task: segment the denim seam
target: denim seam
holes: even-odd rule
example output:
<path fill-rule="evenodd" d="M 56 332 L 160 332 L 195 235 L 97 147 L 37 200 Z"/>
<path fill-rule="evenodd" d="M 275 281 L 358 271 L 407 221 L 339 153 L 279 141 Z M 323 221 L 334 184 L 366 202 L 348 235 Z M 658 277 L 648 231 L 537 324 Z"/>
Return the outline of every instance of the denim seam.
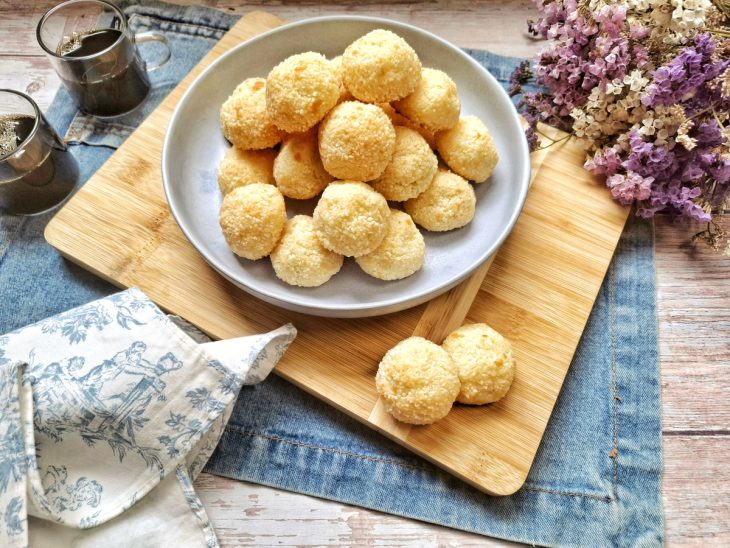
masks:
<path fill-rule="evenodd" d="M 611 373 L 612 377 L 611 381 L 612 411 L 613 445 L 611 453 L 611 458 L 613 471 L 612 486 L 612 493 L 611 498 L 616 500 L 618 491 L 618 460 L 619 456 L 618 451 L 618 405 L 619 397 L 617 391 L 616 346 L 617 348 L 616 333 L 615 289 L 616 277 L 612 268 L 609 273 L 609 326 L 611 334 Z"/>
<path fill-rule="evenodd" d="M 390 464 L 408 469 L 414 469 L 428 471 L 433 470 L 428 467 L 404 463 L 389 459 L 385 459 L 324 446 L 292 440 L 280 437 L 253 431 L 245 430 L 234 425 L 228 424 L 225 430 L 239 435 L 251 437 L 256 437 L 272 441 L 280 442 L 304 448 L 315 449 L 369 461 Z M 568 491 L 562 491 L 553 489 L 543 488 L 526 485 L 521 489 L 532 492 L 537 492 L 556 495 L 585 498 L 607 503 L 613 501 L 612 497 Z"/>
<path fill-rule="evenodd" d="M 197 37 L 202 36 L 197 32 L 192 32 L 192 30 L 203 28 L 218 33 L 226 34 L 231 28 L 224 28 L 195 23 L 191 23 L 176 19 L 163 17 L 157 14 L 147 13 L 143 13 L 132 10 L 128 10 L 131 12 L 130 19 L 132 15 L 134 15 L 140 18 L 155 19 L 159 21 L 171 24 L 170 28 L 166 28 L 164 32 L 171 32 L 179 34 L 183 34 L 189 36 Z M 177 27 L 190 27 L 190 30 L 186 30 Z"/>

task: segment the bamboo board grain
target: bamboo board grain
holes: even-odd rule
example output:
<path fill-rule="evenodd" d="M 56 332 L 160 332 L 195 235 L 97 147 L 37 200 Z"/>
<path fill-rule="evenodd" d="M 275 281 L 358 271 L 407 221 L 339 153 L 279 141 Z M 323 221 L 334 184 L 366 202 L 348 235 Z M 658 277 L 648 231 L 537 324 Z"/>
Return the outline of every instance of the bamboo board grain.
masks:
<path fill-rule="evenodd" d="M 160 175 L 160 155 L 165 129 L 175 105 L 190 82 L 216 57 L 240 42 L 283 22 L 261 11 L 246 15 L 212 50 L 159 107 L 48 224 L 45 239 L 68 258 L 121 287 L 138 286 L 166 310 L 181 315 L 215 337 L 226 338 L 265 331 L 292 321 L 300 334 L 276 370 L 278 374 L 482 490 L 503 496 L 519 489 L 527 475 L 574 352 L 628 214 L 582 168 L 582 150 L 568 141 L 533 159 L 533 185 L 518 224 L 497 255 L 469 310 L 468 321 L 485 321 L 512 339 L 518 366 L 514 386 L 506 398 L 494 405 L 479 407 L 456 406 L 446 419 L 427 427 L 401 428 L 392 422 L 370 419 L 377 401 L 373 379 L 380 359 L 386 350 L 416 330 L 427 305 L 377 318 L 347 320 L 318 318 L 285 311 L 255 299 L 233 286 L 208 266 L 180 232 L 165 202 Z"/>

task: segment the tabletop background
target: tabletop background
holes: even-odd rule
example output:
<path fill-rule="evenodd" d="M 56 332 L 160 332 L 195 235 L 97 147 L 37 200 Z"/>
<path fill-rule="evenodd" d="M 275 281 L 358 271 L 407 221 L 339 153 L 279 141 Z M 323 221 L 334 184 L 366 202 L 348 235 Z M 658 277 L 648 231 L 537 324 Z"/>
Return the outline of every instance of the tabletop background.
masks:
<path fill-rule="evenodd" d="M 730 279 L 730 258 L 689 243 L 689 237 L 702 227 L 690 227 L 659 216 L 656 221 L 657 292 L 662 380 L 664 466 L 663 491 L 667 541 L 670 546 L 730 546 Z M 205 474 L 195 484 L 223 545 L 377 545 L 428 546 L 503 545 L 507 543 L 360 508 Z M 261 8 L 289 20 L 329 14 L 365 14 L 402 20 L 429 30 L 460 46 L 486 49 L 511 56 L 531 56 L 544 45 L 525 36 L 525 20 L 536 17 L 536 10 L 530 0 L 503 0 L 361 1 L 318 2 L 300 1 L 172 0 L 180 4 L 202 4 L 238 14 Z M 35 27 L 42 14 L 57 1 L 0 0 L 0 88 L 14 88 L 30 94 L 44 110 L 50 103 L 60 82 L 35 41 Z M 722 218 L 723 227 L 730 232 L 730 215 Z"/>

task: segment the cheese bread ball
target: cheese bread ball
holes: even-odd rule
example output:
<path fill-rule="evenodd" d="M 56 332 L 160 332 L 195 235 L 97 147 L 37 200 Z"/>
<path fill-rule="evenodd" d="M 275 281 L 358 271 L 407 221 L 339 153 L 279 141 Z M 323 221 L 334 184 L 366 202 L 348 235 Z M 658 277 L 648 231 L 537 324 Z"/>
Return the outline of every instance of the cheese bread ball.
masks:
<path fill-rule="evenodd" d="M 473 219 L 475 212 L 476 197 L 473 189 L 465 179 L 449 171 L 439 169 L 427 190 L 415 198 L 407 201 L 404 206 L 407 213 L 411 215 L 414 221 L 425 229 L 432 231 L 446 231 L 462 227 L 467 224 Z"/>
<path fill-rule="evenodd" d="M 358 39 L 345 49 L 342 60 L 342 72 L 345 85 L 355 98 L 369 103 L 387 102 L 402 98 L 411 93 L 416 87 L 421 77 L 421 64 L 415 51 L 405 40 L 391 31 L 376 29 Z"/>
<path fill-rule="evenodd" d="M 306 132 L 291 134 L 284 138 L 279 153 L 273 163 L 273 177 L 279 189 L 285 197 L 297 199 L 310 199 L 322 192 L 325 187 L 334 179 L 324 168 L 319 155 L 316 127 Z"/>
<path fill-rule="evenodd" d="M 506 395 L 515 376 L 515 365 L 510 342 L 497 332 L 484 323 L 465 325 L 451 333 L 442 343 L 442 347 L 450 356 L 457 369 L 461 387 L 457 400 L 462 403 L 478 405 L 497 401 Z"/>
<path fill-rule="evenodd" d="M 456 173 L 470 180 L 481 182 L 489 178 L 498 161 L 498 154 L 493 140 L 490 133 L 482 121 L 475 116 L 467 116 L 460 119 L 454 127 L 446 131 L 439 132 L 436 137 L 436 143 L 438 151 L 448 166 Z"/>
<path fill-rule="evenodd" d="M 421 79 L 415 90 L 408 96 L 394 103 L 395 109 L 406 117 L 435 131 L 449 129 L 458 123 L 461 106 L 456 85 L 450 77 L 442 71 L 435 69 L 423 68 Z"/>
<path fill-rule="evenodd" d="M 230 97 L 223 103 L 220 113 L 220 121 L 223 133 L 226 139 L 239 148 L 246 150 L 271 148 L 280 142 L 283 134 L 272 122 L 267 112 L 266 105 L 266 81 L 261 78 L 248 78 L 238 85 Z"/>
<path fill-rule="evenodd" d="M 425 242 L 423 237 L 408 214 L 391 208 L 388 232 L 380 245 L 371 253 L 356 258 L 356 261 L 363 271 L 376 278 L 383 280 L 397 280 L 410 276 L 422 267 L 425 254 Z"/>
<path fill-rule="evenodd" d="M 342 55 L 340 55 L 335 57 L 330 61 L 336 73 L 340 79 L 340 94 L 338 99 L 338 103 L 346 101 L 354 100 L 354 98 L 345 85 L 342 74 Z"/>
<path fill-rule="evenodd" d="M 344 257 L 323 247 L 315 234 L 313 218 L 299 214 L 286 222 L 282 236 L 277 246 L 270 255 L 271 263 L 278 278 L 291 285 L 306 287 L 316 287 L 322 285 L 341 269 Z"/>
<path fill-rule="evenodd" d="M 244 150 L 234 146 L 227 151 L 218 167 L 217 179 L 221 193 L 226 194 L 235 188 L 253 183 L 261 183 L 274 184 L 273 168 L 274 160 L 277 155 L 276 151 L 271 149 L 261 150 Z"/>
<path fill-rule="evenodd" d="M 341 80 L 334 66 L 322 55 L 313 51 L 290 56 L 272 69 L 266 80 L 266 105 L 270 118 L 278 128 L 287 132 L 302 132 L 312 127 L 323 118 L 328 111 L 336 104 L 340 95 Z"/>
<path fill-rule="evenodd" d="M 391 159 L 395 144 L 395 130 L 387 115 L 377 106 L 354 101 L 347 101 L 336 106 L 327 116 L 319 126 L 319 149 L 322 162 L 326 170 L 336 178 L 345 180 L 366 181 L 374 179 L 381 175 Z"/>
<path fill-rule="evenodd" d="M 253 260 L 259 259 L 270 254 L 278 242 L 286 221 L 286 210 L 283 196 L 275 186 L 262 183 L 255 183 L 236 188 L 224 196 L 220 211 L 220 225 L 226 241 L 233 252 L 240 257 Z"/>
<path fill-rule="evenodd" d="M 313 216 L 316 233 L 321 242 L 327 249 L 346 256 L 360 256 L 372 252 L 381 244 L 387 232 L 390 213 L 386 200 L 368 185 L 362 182 L 346 181 L 336 181 L 326 187 L 314 211 Z"/>
<path fill-rule="evenodd" d="M 432 423 L 446 416 L 452 407 L 460 388 L 459 380 L 456 369 L 449 356 L 441 347 L 421 337 L 411 337 L 399 343 L 387 352 L 381 361 L 376 376 L 376 388 L 385 405 L 387 411 L 394 417 L 403 422 L 420 425 Z"/>
<path fill-rule="evenodd" d="M 382 175 L 370 184 L 388 200 L 397 201 L 404 201 L 416 197 L 428 188 L 437 170 L 438 160 L 423 137 L 417 132 L 408 128 L 395 126 L 396 138 L 393 156 Z"/>

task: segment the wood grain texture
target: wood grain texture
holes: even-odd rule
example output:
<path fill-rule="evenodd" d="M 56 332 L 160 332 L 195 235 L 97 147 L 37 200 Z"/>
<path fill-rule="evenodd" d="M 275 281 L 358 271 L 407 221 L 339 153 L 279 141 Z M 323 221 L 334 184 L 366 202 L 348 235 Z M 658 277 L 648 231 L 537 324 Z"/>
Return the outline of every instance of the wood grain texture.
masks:
<path fill-rule="evenodd" d="M 678 244 L 686 244 L 692 231 L 661 216 L 656 221 L 656 245 L 658 302 L 663 389 L 664 430 L 688 433 L 676 439 L 665 435 L 663 484 L 667 539 L 670 546 L 730 545 L 730 532 L 717 530 L 717 524 L 730 523 L 727 483 L 711 480 L 728 468 L 730 449 L 727 438 L 711 434 L 729 427 L 730 419 L 727 386 L 730 355 L 723 347 L 730 338 L 726 311 L 730 306 L 727 290 L 728 260 L 708 252 L 691 253 L 688 249 L 677 250 Z M 355 507 L 216 477 L 216 483 L 201 485 L 210 514 L 215 517 L 218 506 L 225 507 L 229 519 L 219 531 L 226 545 L 264 545 L 292 543 L 291 538 L 298 539 L 298 544 L 327 545 L 329 527 L 340 521 L 360 523 L 350 538 L 353 545 L 374 545 L 387 538 L 389 545 L 461 545 L 461 533 Z M 409 2 L 367 2 L 350 0 L 338 2 L 342 7 L 295 0 L 266 1 L 265 9 L 288 19 L 298 19 L 338 9 L 416 22 L 461 46 L 471 46 L 509 55 L 529 55 L 545 44 L 524 38 L 524 20 L 536 17 L 531 0 Z M 24 90 L 33 82 L 29 92 L 43 108 L 47 108 L 59 82 L 34 40 L 38 17 L 57 0 L 0 0 L 0 80 L 4 86 Z M 326 506 L 334 521 L 312 528 L 309 521 L 284 518 L 278 508 L 296 508 L 302 512 Z M 200 2 L 172 0 L 178 3 L 202 3 L 240 14 L 261 3 L 232 0 Z M 241 489 L 248 494 L 262 492 L 255 516 L 244 514 L 245 500 L 237 495 Z M 248 535 L 253 522 L 267 526 L 266 537 Z M 500 545 L 482 537 L 472 537 L 475 541 L 462 544 Z M 701 458 L 694 458 L 695 441 L 703 449 Z M 704 481 L 686 480 L 689 471 Z M 466 20 L 472 32 L 462 32 Z"/>
<path fill-rule="evenodd" d="M 471 322 L 485 321 L 511 340 L 518 367 L 513 387 L 505 399 L 487 407 L 456 406 L 446 418 L 430 426 L 406 429 L 390 421 L 370 421 L 377 400 L 372 377 L 383 354 L 400 340 L 413 333 L 424 307 L 376 318 L 350 320 L 317 318 L 293 313 L 265 304 L 237 289 L 212 270 L 186 240 L 172 218 L 163 195 L 159 167 L 164 129 L 178 100 L 195 76 L 222 52 L 252 36 L 276 25 L 281 20 L 261 12 L 248 13 L 142 124 L 46 227 L 46 239 L 66 256 L 120 286 L 138 286 L 162 307 L 182 316 L 218 339 L 265 331 L 291 320 L 300 333 L 275 372 L 483 491 L 501 495 L 514 493 L 524 482 L 629 211 L 611 200 L 607 191 L 582 168 L 583 149 L 569 141 L 550 149 L 537 173 L 521 215 L 513 231 L 500 250 L 468 314 Z M 591 208 L 591 219 L 577 224 L 576 213 Z M 465 282 L 470 289 L 456 293 L 472 299 L 478 286 Z M 469 307 L 469 300 L 460 307 L 459 325 Z"/>

